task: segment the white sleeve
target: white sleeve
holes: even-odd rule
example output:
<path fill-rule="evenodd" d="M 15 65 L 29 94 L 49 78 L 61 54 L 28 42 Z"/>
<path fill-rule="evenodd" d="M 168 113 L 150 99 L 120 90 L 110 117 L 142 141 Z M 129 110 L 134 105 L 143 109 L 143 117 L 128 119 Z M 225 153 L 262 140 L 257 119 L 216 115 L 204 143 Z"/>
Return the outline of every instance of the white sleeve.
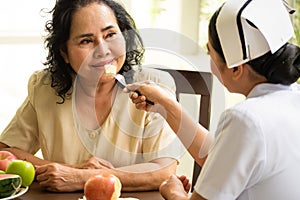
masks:
<path fill-rule="evenodd" d="M 263 134 L 260 127 L 258 116 L 253 116 L 249 113 L 245 113 L 235 110 L 228 110 L 221 115 L 216 134 L 216 138 L 215 142 L 211 148 L 206 161 L 199 176 L 194 189 L 200 195 L 208 199 L 220 200 L 235 199 L 243 192 L 245 188 L 249 187 L 257 181 L 263 168 L 265 156 L 265 146 Z"/>

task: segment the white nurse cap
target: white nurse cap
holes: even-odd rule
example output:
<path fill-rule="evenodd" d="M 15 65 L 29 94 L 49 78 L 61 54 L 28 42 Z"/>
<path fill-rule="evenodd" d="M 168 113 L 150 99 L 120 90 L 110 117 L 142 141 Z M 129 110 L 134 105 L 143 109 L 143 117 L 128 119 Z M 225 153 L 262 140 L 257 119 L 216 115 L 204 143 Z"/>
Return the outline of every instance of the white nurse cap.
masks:
<path fill-rule="evenodd" d="M 264 54 L 269 51 L 273 53 L 285 44 L 294 34 L 293 26 L 290 19 L 289 14 L 294 12 L 284 1 L 280 0 L 228 0 L 221 9 L 216 22 L 216 27 L 226 62 L 229 68 L 245 63 Z"/>

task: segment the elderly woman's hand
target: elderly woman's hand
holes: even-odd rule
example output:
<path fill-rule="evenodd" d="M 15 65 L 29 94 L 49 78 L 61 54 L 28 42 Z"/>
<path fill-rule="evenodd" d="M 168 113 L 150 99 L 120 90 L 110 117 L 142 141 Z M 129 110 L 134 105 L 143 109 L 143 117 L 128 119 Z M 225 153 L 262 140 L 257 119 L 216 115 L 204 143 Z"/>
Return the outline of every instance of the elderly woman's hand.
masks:
<path fill-rule="evenodd" d="M 76 168 L 83 169 L 95 169 L 110 168 L 110 169 L 115 167 L 108 161 L 100 158 L 95 157 L 91 157 L 90 159 L 85 162 L 80 164 L 76 166 Z"/>
<path fill-rule="evenodd" d="M 66 166 L 58 163 L 51 163 L 46 165 L 38 166 L 36 168 L 36 180 L 39 182 L 40 186 L 49 191 L 58 192 L 71 192 L 75 191 L 80 190 L 82 189 L 85 182 L 85 180 L 82 174 L 80 172 L 84 170 L 82 170 L 71 167 Z"/>

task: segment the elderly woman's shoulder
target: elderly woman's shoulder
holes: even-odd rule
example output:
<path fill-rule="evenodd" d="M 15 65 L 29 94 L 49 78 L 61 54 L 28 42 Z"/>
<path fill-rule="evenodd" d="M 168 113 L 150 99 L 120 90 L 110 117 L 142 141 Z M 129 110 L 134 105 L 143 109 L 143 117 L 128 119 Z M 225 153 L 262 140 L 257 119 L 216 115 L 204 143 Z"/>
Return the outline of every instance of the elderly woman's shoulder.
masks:
<path fill-rule="evenodd" d="M 165 82 L 163 83 L 170 82 L 174 82 L 174 81 L 171 75 L 167 72 L 162 70 L 162 69 L 150 67 L 147 66 L 140 69 L 136 69 L 135 78 L 136 76 L 136 81 L 143 81 L 150 80 L 155 82 L 158 83 Z"/>
<path fill-rule="evenodd" d="M 32 91 L 30 92 L 36 91 L 40 89 L 44 90 L 46 88 L 51 88 L 51 75 L 49 71 L 45 69 L 41 69 L 43 70 L 38 70 L 32 73 L 29 79 L 28 84 L 28 88 L 29 92 Z"/>
<path fill-rule="evenodd" d="M 41 69 L 43 70 L 38 70 L 33 72 L 30 77 L 29 80 L 28 84 L 31 85 L 39 85 L 37 84 L 49 85 L 51 82 L 51 76 L 50 72 L 46 69 Z"/>
<path fill-rule="evenodd" d="M 176 89 L 176 87 L 175 82 L 173 78 L 169 73 L 158 68 L 148 67 L 141 67 L 143 68 L 134 69 L 136 70 L 134 75 L 133 82 L 137 82 L 150 81 L 154 82 L 167 90 L 173 92 L 171 93 L 175 93 Z"/>

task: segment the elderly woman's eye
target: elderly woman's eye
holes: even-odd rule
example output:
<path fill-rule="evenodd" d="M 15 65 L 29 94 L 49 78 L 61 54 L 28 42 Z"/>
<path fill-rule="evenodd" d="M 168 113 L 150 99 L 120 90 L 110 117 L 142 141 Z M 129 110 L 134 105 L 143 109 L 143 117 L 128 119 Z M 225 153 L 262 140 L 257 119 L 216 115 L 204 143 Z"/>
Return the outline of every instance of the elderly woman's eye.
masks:
<path fill-rule="evenodd" d="M 116 33 L 114 32 L 110 32 L 112 33 L 108 33 L 106 36 L 107 39 L 110 39 L 115 37 L 116 35 Z"/>
<path fill-rule="evenodd" d="M 88 44 L 94 42 L 90 39 L 85 39 L 81 40 L 80 44 Z"/>

